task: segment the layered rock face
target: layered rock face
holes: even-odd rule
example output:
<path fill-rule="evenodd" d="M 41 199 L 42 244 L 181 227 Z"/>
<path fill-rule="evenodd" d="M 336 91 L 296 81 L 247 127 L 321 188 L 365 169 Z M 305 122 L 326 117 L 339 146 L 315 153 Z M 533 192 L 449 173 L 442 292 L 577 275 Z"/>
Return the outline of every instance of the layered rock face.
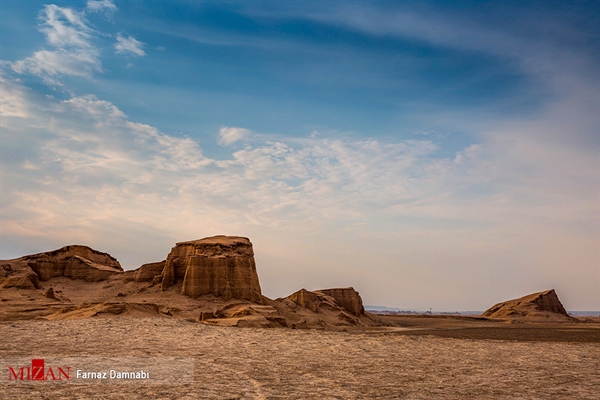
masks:
<path fill-rule="evenodd" d="M 340 308 L 356 316 L 364 315 L 364 309 L 361 298 L 358 292 L 351 287 L 347 288 L 341 288 L 325 289 L 313 291 L 309 291 L 302 289 L 292 294 L 285 299 L 314 312 L 318 312 L 320 308 L 325 307 L 330 308 Z"/>
<path fill-rule="evenodd" d="M 4 262 L 2 266 L 5 277 L 4 287 L 18 287 L 25 288 L 29 286 L 39 287 L 37 280 L 46 281 L 54 277 L 67 277 L 75 279 L 82 279 L 89 282 L 101 281 L 116 273 L 121 273 L 123 269 L 117 260 L 108 254 L 97 251 L 86 246 L 76 245 L 71 245 L 53 251 L 35 254 Z"/>
<path fill-rule="evenodd" d="M 178 281 L 182 281 L 181 293 L 194 298 L 203 295 L 211 294 L 218 297 L 245 299 L 262 304 L 262 295 L 256 269 L 252 244 L 247 238 L 231 236 L 215 236 L 198 240 L 178 243 L 171 251 L 166 260 L 162 275 L 162 290 L 166 290 Z"/>
<path fill-rule="evenodd" d="M 560 301 L 554 289 L 532 294 L 516 299 L 496 304 L 484 312 L 481 316 L 493 318 L 513 318 L 517 317 L 540 318 L 563 318 L 565 317 L 570 318 L 567 312 Z"/>
<path fill-rule="evenodd" d="M 24 257 L 28 265 L 39 277 L 41 281 L 46 281 L 53 277 L 63 276 L 75 279 L 82 279 L 91 282 L 100 281 L 106 279 L 111 275 L 123 271 L 119 262 L 114 258 L 108 254 L 97 251 L 86 246 L 74 245 L 70 245 L 57 250 Z"/>
<path fill-rule="evenodd" d="M 310 310 L 317 313 L 320 305 L 323 301 L 322 297 L 316 293 L 308 291 L 304 288 L 286 297 L 294 303 L 302 307 Z"/>
<path fill-rule="evenodd" d="M 345 288 L 324 289 L 317 291 L 326 295 L 333 297 L 338 305 L 351 313 L 356 316 L 364 315 L 364 309 L 363 305 L 362 300 L 358 292 L 351 287 Z"/>
<path fill-rule="evenodd" d="M 80 245 L 69 245 L 56 250 L 22 257 L 22 259 L 29 261 L 48 260 L 55 262 L 67 259 L 71 257 L 79 257 L 93 263 L 109 267 L 120 271 L 124 271 L 117 259 L 106 253 L 98 251 L 86 246 Z"/>
<path fill-rule="evenodd" d="M 140 266 L 137 270 L 133 271 L 133 279 L 138 282 L 141 282 L 158 280 L 164 269 L 166 261 L 162 260 L 164 261 L 159 262 L 149 263 Z"/>

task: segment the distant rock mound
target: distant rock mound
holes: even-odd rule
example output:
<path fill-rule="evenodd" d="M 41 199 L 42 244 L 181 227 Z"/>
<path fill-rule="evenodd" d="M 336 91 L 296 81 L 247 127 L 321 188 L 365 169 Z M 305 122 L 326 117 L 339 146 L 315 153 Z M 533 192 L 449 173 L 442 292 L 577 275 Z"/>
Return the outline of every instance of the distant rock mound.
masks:
<path fill-rule="evenodd" d="M 560 301 L 554 289 L 532 294 L 519 298 L 496 304 L 487 310 L 482 315 L 482 317 L 512 319 L 518 318 L 537 319 L 571 319 L 567 312 Z"/>
<path fill-rule="evenodd" d="M 275 300 L 270 304 L 278 308 L 281 315 L 285 315 L 290 327 L 330 329 L 332 327 L 375 326 L 380 324 L 380 320 L 374 319 L 373 315 L 365 313 L 361 297 L 353 288 L 339 288 L 310 291 L 302 289 L 284 298 Z"/>
<path fill-rule="evenodd" d="M 292 294 L 284 299 L 292 302 L 302 307 L 310 310 L 316 313 L 323 307 L 331 308 L 340 308 L 356 316 L 364 315 L 364 309 L 361 298 L 358 292 L 351 287 L 347 288 L 341 288 L 325 289 L 313 291 L 309 291 L 302 289 Z"/>
<path fill-rule="evenodd" d="M 244 299 L 258 303 L 262 303 L 262 295 L 257 273 L 252 245 L 248 238 L 233 236 L 216 236 L 197 240 L 177 243 L 167 257 L 162 274 L 161 289 L 165 290 L 172 286 L 178 281 L 182 281 L 181 293 L 194 298 L 203 295 L 211 294 L 217 297 Z"/>

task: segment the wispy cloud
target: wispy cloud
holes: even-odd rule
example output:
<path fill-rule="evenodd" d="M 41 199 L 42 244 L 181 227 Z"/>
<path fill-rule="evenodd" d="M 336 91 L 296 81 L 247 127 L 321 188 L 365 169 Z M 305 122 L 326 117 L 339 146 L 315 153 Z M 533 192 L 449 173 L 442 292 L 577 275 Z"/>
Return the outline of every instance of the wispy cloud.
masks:
<path fill-rule="evenodd" d="M 93 31 L 87 24 L 84 14 L 67 7 L 63 8 L 55 5 L 46 5 L 39 16 L 41 21 L 39 29 L 45 36 L 48 43 L 57 49 L 53 50 L 41 50 L 26 58 L 12 63 L 12 69 L 19 74 L 29 73 L 41 77 L 49 84 L 58 85 L 62 84 L 56 79 L 61 75 L 84 76 L 89 77 L 95 72 L 101 72 L 101 63 L 98 57 L 98 52 L 91 42 Z"/>
<path fill-rule="evenodd" d="M 114 46 L 117 54 L 130 54 L 138 56 L 145 56 L 146 54 L 143 49 L 144 44 L 141 42 L 130 36 L 126 37 L 119 33 L 116 39 L 117 41 Z"/>
<path fill-rule="evenodd" d="M 249 133 L 251 132 L 247 129 L 236 127 L 222 127 L 219 131 L 219 138 L 218 143 L 224 146 L 227 146 L 246 137 Z"/>
<path fill-rule="evenodd" d="M 112 0 L 88 0 L 87 4 L 86 9 L 91 12 L 113 12 L 117 10 L 116 6 Z"/>
<path fill-rule="evenodd" d="M 87 24 L 84 14 L 67 7 L 59 7 L 55 5 L 46 5 L 40 14 L 40 19 L 42 22 L 39 30 L 44 33 L 49 44 L 56 47 L 71 47 L 84 48 L 91 47 L 90 41 L 91 30 Z"/>
<path fill-rule="evenodd" d="M 0 83 L 2 90 L 2 94 L 0 97 L 0 114 L 4 117 L 27 117 L 29 113 L 28 110 L 28 102 L 26 99 L 26 94 L 28 90 L 24 86 L 10 84 L 3 75 L 1 68 L 0 70 Z"/>
<path fill-rule="evenodd" d="M 55 84 L 59 83 L 54 78 L 60 75 L 66 75 L 90 77 L 93 73 L 102 71 L 100 62 L 95 51 L 68 51 L 63 49 L 59 49 L 55 51 L 50 51 L 44 50 L 36 52 L 32 56 L 25 59 L 14 62 L 12 66 L 13 70 L 19 74 L 28 73 L 42 77 L 49 83 Z"/>
<path fill-rule="evenodd" d="M 21 105 L 2 118 L 3 150 L 12 156 L 1 160 L 4 179 L 2 234 L 34 242 L 51 236 L 56 243 L 88 242 L 117 254 L 129 254 L 130 243 L 156 243 L 155 253 L 145 252 L 144 262 L 163 257 L 165 244 L 190 237 L 230 232 L 251 235 L 260 243 L 270 237 L 272 242 L 321 240 L 311 252 L 350 252 L 360 258 L 360 246 L 371 246 L 374 254 L 368 263 L 393 278 L 396 253 L 413 280 L 418 279 L 421 263 L 432 266 L 453 253 L 452 268 L 474 275 L 480 273 L 465 256 L 483 260 L 491 254 L 512 249 L 514 265 L 505 266 L 506 274 L 519 273 L 522 263 L 549 243 L 559 243 L 566 229 L 569 233 L 568 246 L 583 254 L 581 271 L 591 268 L 589 231 L 593 227 L 597 212 L 595 203 L 596 155 L 575 149 L 565 152 L 530 135 L 528 141 L 511 139 L 504 131 L 495 133 L 498 141 L 469 146 L 446 158 L 434 157 L 438 145 L 428 140 L 411 140 L 388 143 L 372 139 L 285 138 L 273 140 L 255 133 L 252 143 L 221 160 L 206 156 L 195 140 L 168 135 L 148 125 L 132 121 L 112 103 L 92 96 L 79 96 L 63 101 L 36 95 L 17 82 L 3 81 L 2 93 L 11 93 L 11 102 Z M 541 258 L 533 263 L 559 272 L 569 252 Z M 248 133 L 244 128 L 221 128 L 228 144 Z M 279 290 L 293 290 L 298 281 L 277 280 Z M 323 255 L 320 262 L 328 262 L 333 280 L 337 261 Z M 280 257 L 283 248 L 264 244 L 272 257 Z M 135 267 L 143 260 L 133 254 L 125 266 Z M 539 125 L 505 127 L 521 133 Z M 340 238 L 328 248 L 323 247 L 332 235 Z M 538 238 L 528 242 L 527 249 L 519 250 L 524 238 Z M 432 259 L 432 245 L 443 255 Z M 111 241 L 115 232 L 128 240 Z M 438 284 L 447 285 L 452 276 Z"/>

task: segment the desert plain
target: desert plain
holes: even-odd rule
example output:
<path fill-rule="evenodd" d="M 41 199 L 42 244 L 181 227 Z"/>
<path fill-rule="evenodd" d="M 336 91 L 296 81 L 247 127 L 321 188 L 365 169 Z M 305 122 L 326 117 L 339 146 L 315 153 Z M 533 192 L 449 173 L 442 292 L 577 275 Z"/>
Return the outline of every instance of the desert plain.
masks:
<path fill-rule="evenodd" d="M 600 388 L 600 346 L 598 326 L 523 326 L 516 329 L 535 331 L 532 335 L 513 335 L 514 327 L 488 323 L 483 327 L 472 327 L 464 323 L 434 318 L 416 321 L 414 326 L 427 329 L 336 332 L 308 329 L 263 328 L 240 328 L 216 326 L 195 321 L 170 318 L 98 318 L 56 321 L 33 320 L 0 322 L 0 332 L 3 338 L 0 348 L 1 357 L 177 357 L 192 358 L 194 362 L 194 382 L 177 385 L 161 385 L 134 382 L 125 384 L 67 384 L 40 382 L 4 382 L 0 385 L 1 397 L 7 399 L 63 399 L 86 398 L 112 399 L 135 398 L 188 399 L 391 399 L 405 398 L 414 399 L 596 399 Z"/>
<path fill-rule="evenodd" d="M 123 271 L 115 258 L 82 246 L 69 246 L 55 251 L 2 261 L 0 296 L 0 380 L 1 399 L 118 399 L 141 398 L 182 399 L 559 399 L 597 399 L 600 388 L 600 317 L 570 317 L 552 289 L 496 304 L 480 316 L 452 315 L 382 315 L 365 312 L 359 293 L 352 288 L 300 290 L 282 299 L 269 299 L 261 294 L 251 243 L 245 238 L 221 236 L 177 244 L 164 261 L 145 265 L 134 271 Z M 35 359 L 45 359 L 48 367 L 86 362 L 113 366 L 125 359 L 161 364 L 158 372 L 187 378 L 178 380 L 45 380 L 17 379 L 18 367 Z M 13 366 L 12 376 L 6 368 Z"/>

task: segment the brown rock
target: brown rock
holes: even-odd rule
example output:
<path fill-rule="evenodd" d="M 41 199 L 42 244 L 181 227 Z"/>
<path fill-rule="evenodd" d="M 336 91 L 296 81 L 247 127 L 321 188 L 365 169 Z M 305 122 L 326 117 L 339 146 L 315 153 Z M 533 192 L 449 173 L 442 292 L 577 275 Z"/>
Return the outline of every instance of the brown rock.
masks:
<path fill-rule="evenodd" d="M 171 251 L 166 260 L 162 275 L 162 291 L 166 289 L 178 281 L 182 281 L 181 293 L 194 298 L 203 295 L 211 294 L 218 297 L 245 299 L 262 304 L 262 296 L 254 259 L 254 255 L 251 242 L 245 237 L 215 236 L 198 240 L 178 243 Z"/>
<path fill-rule="evenodd" d="M 166 260 L 162 260 L 164 261 L 158 262 L 145 264 L 140 267 L 134 271 L 133 275 L 133 279 L 138 282 L 153 281 L 155 277 L 163 272 Z"/>
<path fill-rule="evenodd" d="M 46 281 L 54 277 L 64 276 L 76 279 L 83 279 L 87 281 L 92 282 L 103 280 L 114 273 L 122 272 L 123 270 L 118 261 L 108 254 L 97 251 L 86 246 L 75 245 L 71 245 L 52 251 L 26 256 L 18 260 L 26 263 L 39 277 L 41 281 Z"/>
<path fill-rule="evenodd" d="M 304 288 L 286 297 L 290 300 L 296 304 L 302 307 L 310 310 L 314 312 L 318 312 L 319 306 L 323 299 L 317 294 L 313 292 L 308 291 Z"/>
<path fill-rule="evenodd" d="M 530 318 L 544 319 L 553 318 L 557 319 L 571 318 L 566 311 L 560 301 L 554 289 L 532 294 L 516 299 L 496 304 L 484 312 L 481 316 L 492 318 Z"/>
<path fill-rule="evenodd" d="M 57 298 L 52 287 L 51 287 L 46 291 L 45 296 L 47 298 L 53 299 L 57 300 Z"/>
<path fill-rule="evenodd" d="M 351 287 L 347 288 L 342 288 L 324 289 L 315 292 L 320 293 L 333 297 L 338 305 L 352 314 L 356 316 L 364 315 L 364 309 L 361 298 L 358 292 Z"/>
<path fill-rule="evenodd" d="M 331 310 L 346 311 L 354 315 L 359 316 L 364 315 L 364 310 L 361 297 L 352 287 L 346 288 L 325 289 L 313 291 L 309 291 L 302 289 L 279 301 L 289 304 L 295 304 L 312 311 L 317 312 L 324 308 Z"/>
<path fill-rule="evenodd" d="M 32 289 L 39 289 L 40 287 L 37 276 L 34 273 L 13 275 L 6 278 L 1 281 L 0 287 L 7 288 Z"/>
<path fill-rule="evenodd" d="M 79 256 L 73 256 L 65 260 L 65 265 L 64 276 L 74 279 L 82 279 L 89 282 L 96 282 L 104 280 L 113 274 L 122 272 L 114 268 L 92 262 Z"/>

